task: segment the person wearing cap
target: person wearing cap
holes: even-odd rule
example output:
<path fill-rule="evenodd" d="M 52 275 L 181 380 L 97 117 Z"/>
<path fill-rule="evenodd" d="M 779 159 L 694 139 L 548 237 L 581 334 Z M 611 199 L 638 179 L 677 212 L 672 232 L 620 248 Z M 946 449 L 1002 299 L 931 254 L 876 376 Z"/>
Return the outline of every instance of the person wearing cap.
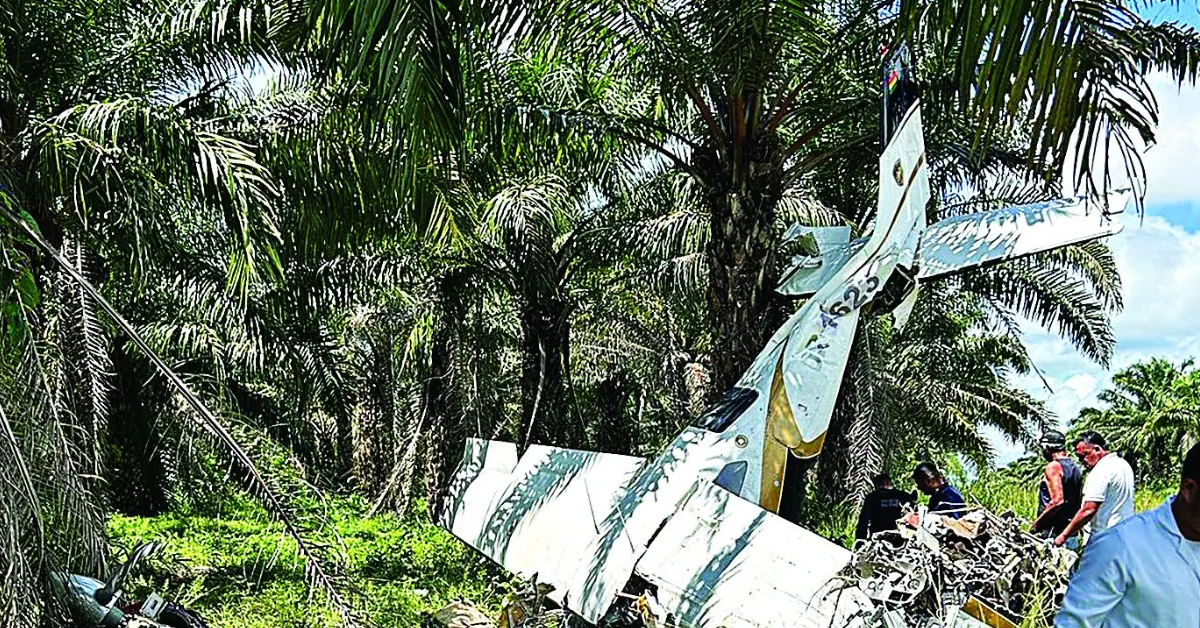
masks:
<path fill-rule="evenodd" d="M 1064 545 L 1071 536 L 1077 533 L 1090 522 L 1092 539 L 1122 521 L 1134 517 L 1134 478 L 1132 469 L 1128 463 L 1114 452 L 1107 451 L 1105 438 L 1095 431 L 1085 431 L 1075 441 L 1076 457 L 1088 468 L 1089 472 L 1083 484 L 1082 505 L 1063 531 L 1053 540 L 1056 545 Z"/>
<path fill-rule="evenodd" d="M 1137 514 L 1092 539 L 1081 558 L 1076 572 L 1071 579 L 1055 624 L 1058 628 L 1188 627 L 1200 626 L 1200 445 L 1195 445 L 1186 453 L 1177 494 L 1157 509 Z"/>
<path fill-rule="evenodd" d="M 1039 488 L 1039 501 L 1038 514 L 1030 529 L 1033 533 L 1045 539 L 1053 539 L 1063 533 L 1082 505 L 1082 490 L 1083 482 L 1081 470 L 1070 458 L 1065 449 L 1066 441 L 1065 436 L 1060 432 L 1051 430 L 1046 432 L 1039 441 L 1043 458 L 1047 461 Z M 1066 544 L 1074 550 L 1078 544 L 1078 533 L 1067 539 Z"/>
<path fill-rule="evenodd" d="M 966 506 L 965 500 L 961 493 L 946 480 L 933 462 L 926 461 L 918 464 L 913 471 L 913 480 L 921 492 L 929 496 L 928 507 L 929 512 L 941 513 L 952 517 L 956 519 L 961 517 Z"/>

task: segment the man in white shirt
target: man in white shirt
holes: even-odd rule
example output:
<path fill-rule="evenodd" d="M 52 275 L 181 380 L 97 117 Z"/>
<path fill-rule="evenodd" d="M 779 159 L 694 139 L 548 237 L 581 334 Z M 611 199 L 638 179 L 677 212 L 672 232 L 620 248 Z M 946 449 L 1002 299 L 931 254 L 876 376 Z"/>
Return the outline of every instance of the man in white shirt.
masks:
<path fill-rule="evenodd" d="M 1200 444 L 1187 453 L 1183 466 L 1182 478 L 1178 494 L 1157 509 L 1139 514 L 1093 539 L 1083 553 L 1078 569 L 1071 580 L 1061 609 L 1055 620 L 1056 628 L 1190 627 L 1200 626 Z"/>
<path fill-rule="evenodd" d="M 1082 489 L 1082 505 L 1065 529 L 1053 542 L 1057 545 L 1062 545 L 1085 525 L 1091 522 L 1091 537 L 1093 538 L 1121 521 L 1134 516 L 1134 479 L 1132 467 L 1115 453 L 1107 451 L 1104 437 L 1093 431 L 1086 431 L 1075 440 L 1075 455 L 1089 470 Z"/>

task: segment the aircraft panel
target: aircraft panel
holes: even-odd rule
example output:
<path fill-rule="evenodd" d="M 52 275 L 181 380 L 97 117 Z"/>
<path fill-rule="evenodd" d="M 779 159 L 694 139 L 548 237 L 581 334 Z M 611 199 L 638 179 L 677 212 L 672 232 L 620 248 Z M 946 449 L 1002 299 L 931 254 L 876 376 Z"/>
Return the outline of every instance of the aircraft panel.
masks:
<path fill-rule="evenodd" d="M 1079 197 L 1018 206 L 944 219 L 929 227 L 922 236 L 919 254 L 919 278 L 932 278 L 991 262 L 1001 261 L 1112 235 L 1121 231 L 1121 224 L 1087 198 Z M 1130 199 L 1130 193 L 1113 194 L 1111 206 L 1118 213 L 1124 210 Z"/>
<path fill-rule="evenodd" d="M 848 550 L 741 499 L 711 483 L 704 483 L 666 523 L 636 566 L 636 573 L 657 587 L 657 602 L 674 614 L 677 625 L 697 628 L 813 628 L 866 626 L 865 616 L 875 612 L 872 604 L 858 588 L 842 588 L 834 578 L 852 558 Z"/>
<path fill-rule="evenodd" d="M 601 524 L 632 477 L 646 462 L 641 458 L 534 445 L 517 461 L 514 443 L 470 439 L 466 456 L 451 482 L 452 488 L 443 525 L 456 536 L 514 573 L 527 577 L 537 575 L 537 581 L 555 586 L 549 597 L 560 603 L 571 577 L 589 556 L 583 553 L 599 532 Z"/>

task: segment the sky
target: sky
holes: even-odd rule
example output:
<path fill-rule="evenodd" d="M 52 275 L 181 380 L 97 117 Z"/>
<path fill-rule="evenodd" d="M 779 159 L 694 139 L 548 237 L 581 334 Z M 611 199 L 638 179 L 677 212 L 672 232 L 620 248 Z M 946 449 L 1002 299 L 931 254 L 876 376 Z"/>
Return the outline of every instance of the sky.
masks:
<path fill-rule="evenodd" d="M 1187 83 L 1180 89 L 1167 75 L 1156 74 L 1149 79 L 1161 109 L 1155 144 L 1143 154 L 1148 178 L 1144 217 L 1139 218 L 1131 207 L 1123 217 L 1124 230 L 1110 239 L 1123 284 L 1124 309 L 1113 320 L 1117 344 L 1110 371 L 1078 354 L 1068 342 L 1029 323 L 1023 329 L 1031 358 L 1050 386 L 1051 392 L 1036 374 L 1019 377 L 1015 383 L 1046 403 L 1063 427 L 1084 407 L 1098 407 L 1097 395 L 1111 382 L 1111 372 L 1151 357 L 1163 357 L 1176 361 L 1200 356 L 1200 326 L 1196 322 L 1200 306 L 1200 197 L 1200 89 Z M 1153 21 L 1176 21 L 1200 27 L 1200 15 L 1195 2 L 1184 2 L 1182 7 L 1160 6 L 1144 12 Z M 997 451 L 997 462 L 1002 465 L 1024 454 L 1023 447 L 1008 442 L 993 431 L 988 434 Z"/>

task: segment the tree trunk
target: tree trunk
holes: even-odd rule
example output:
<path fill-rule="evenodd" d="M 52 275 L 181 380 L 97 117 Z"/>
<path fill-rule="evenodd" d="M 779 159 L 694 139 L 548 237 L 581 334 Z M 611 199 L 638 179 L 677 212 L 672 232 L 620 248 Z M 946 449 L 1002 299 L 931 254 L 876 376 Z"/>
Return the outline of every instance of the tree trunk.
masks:
<path fill-rule="evenodd" d="M 111 353 L 115 385 L 110 392 L 112 400 L 108 423 L 108 459 L 106 463 L 110 499 L 114 509 L 125 514 L 135 516 L 153 516 L 167 511 L 169 489 L 166 471 L 161 455 L 160 434 L 155 430 L 159 410 L 169 404 L 169 395 L 162 385 L 163 379 L 152 377 L 154 370 L 146 359 L 129 354 L 120 343 L 114 343 Z"/>
<path fill-rule="evenodd" d="M 681 379 L 686 399 L 686 406 L 689 419 L 697 418 L 707 410 L 707 401 L 713 394 L 710 372 L 701 362 L 689 362 L 683 366 L 684 373 Z"/>
<path fill-rule="evenodd" d="M 627 417 L 626 408 L 632 396 L 633 388 L 624 372 L 618 371 L 608 376 L 598 384 L 597 391 L 599 424 L 596 429 L 595 440 L 597 449 L 601 452 L 631 455 L 637 442 L 636 434 L 637 425 Z"/>
<path fill-rule="evenodd" d="M 707 294 L 708 316 L 711 333 L 711 401 L 727 392 L 737 381 L 783 319 L 773 296 L 778 277 L 776 258 L 778 239 L 774 225 L 779 197 L 777 186 L 753 181 L 741 191 L 711 192 L 706 200 L 710 213 L 711 234 L 707 252 L 709 279 Z"/>
<path fill-rule="evenodd" d="M 353 413 L 345 411 L 344 407 L 333 413 L 335 433 L 334 454 L 333 458 L 336 466 L 334 476 L 344 481 L 353 471 L 353 456 L 354 446 L 353 423 Z"/>
<path fill-rule="evenodd" d="M 396 460 L 395 431 L 395 414 L 393 364 L 393 339 L 385 334 L 372 339 L 370 366 L 364 382 L 364 398 L 358 409 L 355 454 L 356 479 L 360 489 L 370 496 L 377 496 L 385 487 Z"/>
<path fill-rule="evenodd" d="M 430 512 L 434 518 L 440 516 L 449 479 L 461 460 L 465 439 L 471 434 L 466 424 L 466 415 L 456 407 L 452 376 L 453 356 L 451 343 L 453 332 L 449 325 L 438 325 L 434 332 L 431 353 L 430 370 L 423 394 L 423 400 L 429 423 L 426 447 L 424 489 L 429 501 Z"/>
<path fill-rule="evenodd" d="M 527 305 L 521 316 L 522 336 L 522 424 L 519 436 L 522 447 L 526 442 L 549 445 L 566 446 L 582 444 L 583 434 L 578 421 L 571 420 L 566 411 L 566 376 L 569 371 L 569 326 L 567 308 L 561 301 L 554 300 L 549 302 Z"/>

